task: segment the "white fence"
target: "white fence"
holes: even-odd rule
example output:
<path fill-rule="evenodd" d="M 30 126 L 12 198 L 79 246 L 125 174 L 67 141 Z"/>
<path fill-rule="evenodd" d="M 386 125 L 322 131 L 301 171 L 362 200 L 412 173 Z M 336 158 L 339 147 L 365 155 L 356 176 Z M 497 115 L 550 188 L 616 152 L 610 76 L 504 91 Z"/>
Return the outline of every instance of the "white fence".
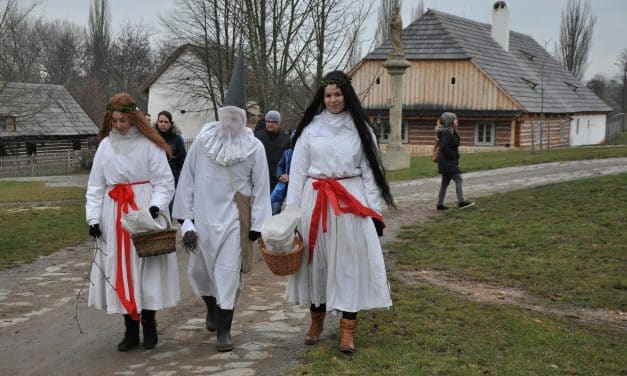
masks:
<path fill-rule="evenodd" d="M 46 176 L 67 174 L 90 168 L 94 153 L 94 150 L 79 150 L 73 151 L 69 150 L 64 152 L 39 154 L 35 154 L 28 156 L 12 156 L 0 157 L 0 177 Z"/>

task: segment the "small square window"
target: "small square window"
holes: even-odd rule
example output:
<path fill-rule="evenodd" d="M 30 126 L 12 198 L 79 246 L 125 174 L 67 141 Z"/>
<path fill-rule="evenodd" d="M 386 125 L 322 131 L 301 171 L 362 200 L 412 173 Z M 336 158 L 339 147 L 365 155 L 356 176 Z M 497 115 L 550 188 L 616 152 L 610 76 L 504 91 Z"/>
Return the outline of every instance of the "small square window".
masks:
<path fill-rule="evenodd" d="M 389 136 L 390 130 L 389 119 L 382 119 L 381 123 L 380 140 L 381 143 L 385 143 L 389 142 Z M 402 121 L 401 128 L 401 143 L 407 143 L 409 134 L 408 129 L 409 126 L 408 121 Z"/>
<path fill-rule="evenodd" d="M 492 146 L 495 144 L 495 123 L 478 122 L 475 127 L 475 145 Z"/>
<path fill-rule="evenodd" d="M 6 131 L 11 132 L 15 132 L 16 130 L 16 120 L 14 116 L 5 116 L 7 117 L 2 117 L 2 121 L 5 123 L 5 127 Z"/>

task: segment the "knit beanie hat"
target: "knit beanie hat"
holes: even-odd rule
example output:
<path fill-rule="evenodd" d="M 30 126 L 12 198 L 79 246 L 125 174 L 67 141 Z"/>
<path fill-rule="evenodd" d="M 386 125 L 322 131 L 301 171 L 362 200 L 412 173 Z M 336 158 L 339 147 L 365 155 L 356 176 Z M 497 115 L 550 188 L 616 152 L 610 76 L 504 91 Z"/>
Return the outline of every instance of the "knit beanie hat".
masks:
<path fill-rule="evenodd" d="M 268 121 L 276 121 L 279 125 L 281 121 L 281 117 L 279 112 L 274 110 L 270 110 L 265 116 L 265 120 Z"/>
<path fill-rule="evenodd" d="M 443 125 L 447 126 L 451 125 L 456 118 L 457 118 L 456 114 L 455 114 L 451 112 L 445 112 L 443 113 L 442 114 L 440 120 Z"/>

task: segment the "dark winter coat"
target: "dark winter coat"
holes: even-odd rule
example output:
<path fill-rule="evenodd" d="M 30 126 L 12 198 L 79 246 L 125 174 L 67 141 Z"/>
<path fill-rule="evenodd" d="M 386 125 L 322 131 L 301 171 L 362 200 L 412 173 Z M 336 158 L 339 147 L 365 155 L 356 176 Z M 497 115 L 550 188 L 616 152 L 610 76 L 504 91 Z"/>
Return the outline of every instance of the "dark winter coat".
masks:
<path fill-rule="evenodd" d="M 175 180 L 175 186 L 178 182 L 178 180 L 186 155 L 186 151 L 184 141 L 182 137 L 177 133 L 175 128 L 171 127 L 167 132 L 162 132 L 157 129 L 159 133 L 170 147 L 172 151 L 172 158 L 170 158 L 168 162 Z"/>
<path fill-rule="evenodd" d="M 277 164 L 283 155 L 284 151 L 291 148 L 291 138 L 283 130 L 279 129 L 279 131 L 275 133 L 270 133 L 264 129 L 254 134 L 263 144 L 265 149 L 268 165 L 270 180 L 270 190 L 272 190 L 278 181 L 278 179 L 275 175 Z"/>
<path fill-rule="evenodd" d="M 459 168 L 459 161 L 460 155 L 459 153 L 460 139 L 457 132 L 451 132 L 447 130 L 437 132 L 440 145 L 440 152 L 438 162 L 438 172 L 442 174 L 453 175 L 461 172 Z"/>

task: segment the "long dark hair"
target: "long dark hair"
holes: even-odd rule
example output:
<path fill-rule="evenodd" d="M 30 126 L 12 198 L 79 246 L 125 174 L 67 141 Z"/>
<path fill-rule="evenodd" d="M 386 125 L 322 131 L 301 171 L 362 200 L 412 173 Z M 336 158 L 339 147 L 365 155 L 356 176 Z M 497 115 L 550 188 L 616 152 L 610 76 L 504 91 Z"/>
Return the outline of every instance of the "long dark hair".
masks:
<path fill-rule="evenodd" d="M 336 84 L 340 89 L 344 98 L 345 106 L 346 110 L 350 113 L 359 135 L 364 153 L 373 173 L 375 181 L 381 192 L 383 198 L 388 205 L 395 208 L 396 207 L 388 184 L 385 178 L 385 171 L 381 162 L 380 155 L 371 133 L 374 129 L 368 118 L 350 81 L 350 79 L 343 71 L 333 71 L 325 75 L 312 100 L 303 115 L 297 126 L 292 141 L 292 146 L 294 147 L 303 131 L 311 122 L 315 116 L 322 112 L 325 108 L 324 101 L 324 93 L 325 87 L 331 84 Z"/>

